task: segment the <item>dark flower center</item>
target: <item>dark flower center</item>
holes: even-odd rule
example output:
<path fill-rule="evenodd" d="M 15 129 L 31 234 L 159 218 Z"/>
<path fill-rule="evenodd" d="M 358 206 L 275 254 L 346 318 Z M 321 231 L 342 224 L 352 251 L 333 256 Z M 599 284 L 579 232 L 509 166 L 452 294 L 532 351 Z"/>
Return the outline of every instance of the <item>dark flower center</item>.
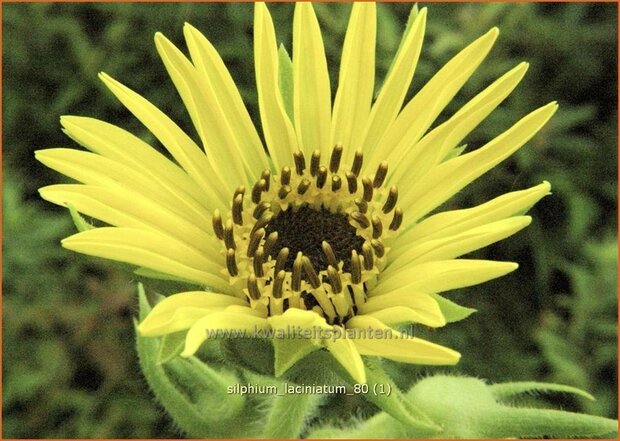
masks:
<path fill-rule="evenodd" d="M 288 271 L 292 271 L 294 261 L 299 251 L 310 259 L 316 271 L 327 270 L 329 263 L 323 250 L 322 245 L 323 241 L 329 242 L 338 261 L 344 261 L 343 272 L 351 272 L 351 253 L 354 249 L 361 255 L 364 239 L 356 234 L 356 230 L 349 222 L 346 214 L 334 213 L 323 207 L 319 210 L 306 205 L 300 207 L 290 207 L 279 213 L 265 226 L 266 236 L 273 232 L 278 232 L 278 238 L 271 250 L 270 256 L 275 259 L 282 248 L 288 248 L 289 252 L 284 268 Z"/>

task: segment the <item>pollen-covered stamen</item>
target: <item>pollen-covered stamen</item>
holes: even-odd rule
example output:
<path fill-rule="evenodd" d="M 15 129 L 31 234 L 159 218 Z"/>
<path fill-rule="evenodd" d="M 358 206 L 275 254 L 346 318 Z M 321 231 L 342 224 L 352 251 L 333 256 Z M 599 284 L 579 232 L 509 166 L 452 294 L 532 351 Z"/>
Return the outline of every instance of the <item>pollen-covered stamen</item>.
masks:
<path fill-rule="evenodd" d="M 315 289 L 320 287 L 321 283 L 319 278 L 310 259 L 306 256 L 302 256 L 302 263 L 304 272 L 309 282 Z"/>
<path fill-rule="evenodd" d="M 331 173 L 337 173 L 339 168 L 342 155 L 343 151 L 343 149 L 342 145 L 338 144 L 334 146 L 330 159 L 329 169 Z"/>
<path fill-rule="evenodd" d="M 296 170 L 297 175 L 302 176 L 304 171 L 306 167 L 305 157 L 301 151 L 298 151 L 293 154 Z"/>
<path fill-rule="evenodd" d="M 267 169 L 263 171 L 261 175 L 261 179 L 265 181 L 265 190 L 263 191 L 269 191 L 270 187 L 271 178 L 271 174 L 270 170 Z"/>
<path fill-rule="evenodd" d="M 351 172 L 347 172 L 346 175 L 348 187 L 348 190 L 350 194 L 355 194 L 357 191 L 358 186 L 357 183 L 357 179 L 356 175 Z"/>
<path fill-rule="evenodd" d="M 279 270 L 276 274 L 275 280 L 274 281 L 272 290 L 272 294 L 274 298 L 279 299 L 282 297 L 283 291 L 283 287 L 284 281 L 286 274 L 284 270 Z"/>
<path fill-rule="evenodd" d="M 277 241 L 278 237 L 278 233 L 279 232 L 275 231 L 269 234 L 266 239 L 264 243 L 264 252 L 266 256 L 270 255 Z"/>
<path fill-rule="evenodd" d="M 326 258 L 328 263 L 332 266 L 337 268 L 338 266 L 338 259 L 337 259 L 331 246 L 327 241 L 323 241 L 321 245 Z"/>
<path fill-rule="evenodd" d="M 224 228 L 222 218 L 219 210 L 216 209 L 213 214 L 212 223 L 214 232 L 216 236 L 219 240 L 223 240 L 224 238 Z"/>
<path fill-rule="evenodd" d="M 320 159 L 321 155 L 319 150 L 315 150 L 312 154 L 311 158 L 310 171 L 311 176 L 316 176 L 318 172 L 320 165 Z"/>
<path fill-rule="evenodd" d="M 291 280 L 291 289 L 296 292 L 298 292 L 301 290 L 301 286 L 303 266 L 303 252 L 298 252 L 297 256 L 293 264 Z"/>
<path fill-rule="evenodd" d="M 383 213 L 386 214 L 390 212 L 396 205 L 398 198 L 398 191 L 397 187 L 393 185 L 390 189 L 385 203 L 382 209 Z"/>
<path fill-rule="evenodd" d="M 279 189 L 278 193 L 278 197 L 283 200 L 284 199 L 286 198 L 291 191 L 291 189 L 289 185 L 284 185 Z"/>
<path fill-rule="evenodd" d="M 261 201 L 262 193 L 266 191 L 267 191 L 267 182 L 263 179 L 258 180 L 253 187 L 251 195 L 252 202 L 255 204 L 259 204 Z"/>
<path fill-rule="evenodd" d="M 363 155 L 361 151 L 356 151 L 354 157 L 352 164 L 351 171 L 356 177 L 359 177 L 359 174 L 361 170 L 363 163 Z"/>
<path fill-rule="evenodd" d="M 388 164 L 384 161 L 383 160 L 378 167 L 373 180 L 373 186 L 374 188 L 378 188 L 382 186 L 384 182 L 387 175 L 388 169 Z"/>
<path fill-rule="evenodd" d="M 284 270 L 286 262 L 288 258 L 289 254 L 289 248 L 281 248 L 277 256 L 274 271 L 275 274 L 279 273 L 279 271 Z"/>
<path fill-rule="evenodd" d="M 363 214 L 359 212 L 354 212 L 352 213 L 351 214 L 351 218 L 359 224 L 362 229 L 367 229 L 370 225 L 370 223 L 367 217 Z"/>
<path fill-rule="evenodd" d="M 375 239 L 372 239 L 370 243 L 375 253 L 378 258 L 382 258 L 385 254 L 385 246 L 379 241 Z"/>
<path fill-rule="evenodd" d="M 238 275 L 238 269 L 235 256 L 235 250 L 231 248 L 227 250 L 226 261 L 227 270 L 232 277 L 234 277 Z"/>
<path fill-rule="evenodd" d="M 244 187 L 238 187 L 234 192 L 231 209 L 226 219 L 216 210 L 213 214 L 213 232 L 224 242 L 223 255 L 232 285 L 246 296 L 251 307 L 267 315 L 279 315 L 291 307 L 314 311 L 324 317 L 329 324 L 344 324 L 366 301 L 366 291 L 376 280 L 377 275 L 385 266 L 384 259 L 389 250 L 390 239 L 403 222 L 403 211 L 397 207 L 398 191 L 396 187 L 386 188 L 388 168 L 386 163 L 380 163 L 374 175 L 361 176 L 363 157 L 362 152 L 355 152 L 350 171 L 342 170 L 343 147 L 336 145 L 332 150 L 327 163 L 322 165 L 320 150 L 314 150 L 306 169 L 306 159 L 301 151 L 295 152 L 292 163 L 281 167 L 275 176 L 268 169 L 261 173 L 248 196 Z"/>
<path fill-rule="evenodd" d="M 300 196 L 305 194 L 309 187 L 310 187 L 311 183 L 309 180 L 305 179 L 303 179 L 299 184 L 297 188 L 297 192 Z"/>
<path fill-rule="evenodd" d="M 372 233 L 373 239 L 377 239 L 378 238 L 382 235 L 383 230 L 383 226 L 381 220 L 378 215 L 373 215 L 371 219 L 372 227 Z"/>
<path fill-rule="evenodd" d="M 241 194 L 237 194 L 233 201 L 232 208 L 232 214 L 233 222 L 239 226 L 243 225 L 243 194 L 239 193 Z"/>
<path fill-rule="evenodd" d="M 332 178 L 331 189 L 334 193 L 339 191 L 341 187 L 342 183 L 342 181 L 340 177 L 336 175 L 335 174 Z"/>
<path fill-rule="evenodd" d="M 354 202 L 356 205 L 359 212 L 363 214 L 366 214 L 368 210 L 368 202 L 367 202 L 363 199 L 358 198 L 354 200 Z"/>
<path fill-rule="evenodd" d="M 373 251 L 371 245 L 367 242 L 365 242 L 362 246 L 362 252 L 364 263 L 364 267 L 366 270 L 370 270 L 373 268 L 374 264 L 374 260 Z"/>
<path fill-rule="evenodd" d="M 322 189 L 324 186 L 326 182 L 327 174 L 327 168 L 324 166 L 320 166 L 318 171 L 317 174 L 316 181 L 316 185 L 318 189 Z"/>
<path fill-rule="evenodd" d="M 399 230 L 398 229 L 402 223 L 403 219 L 403 212 L 401 208 L 397 207 L 394 212 L 393 220 L 390 224 L 389 229 L 393 231 Z"/>
<path fill-rule="evenodd" d="M 334 293 L 337 294 L 341 292 L 342 290 L 342 284 L 338 271 L 333 266 L 329 265 L 327 269 L 327 274 L 329 281 L 330 284 Z"/>
<path fill-rule="evenodd" d="M 247 281 L 247 287 L 249 295 L 253 300 L 259 300 L 261 297 L 261 293 L 258 284 L 256 275 L 252 274 L 250 274 Z"/>
<path fill-rule="evenodd" d="M 363 191 L 363 196 L 362 196 L 365 201 L 369 202 L 372 200 L 373 196 L 373 185 L 371 180 L 367 177 L 363 177 L 362 179 Z"/>
<path fill-rule="evenodd" d="M 265 212 L 267 210 L 271 208 L 271 204 L 265 201 L 261 201 L 255 208 L 253 212 L 253 218 L 257 220 L 261 218 L 261 217 Z"/>
<path fill-rule="evenodd" d="M 351 279 L 353 284 L 357 284 L 361 283 L 362 273 L 362 265 L 357 251 L 354 248 L 351 255 Z"/>
<path fill-rule="evenodd" d="M 281 171 L 280 180 L 281 185 L 283 186 L 288 185 L 290 184 L 291 174 L 291 170 L 289 166 L 284 166 Z"/>
<path fill-rule="evenodd" d="M 260 228 L 251 235 L 247 251 L 247 256 L 250 257 L 254 256 L 258 249 L 260 242 L 263 238 L 265 234 L 265 228 Z"/>
<path fill-rule="evenodd" d="M 252 234 L 257 230 L 261 228 L 264 228 L 271 220 L 274 216 L 274 214 L 270 211 L 265 211 L 261 216 L 256 222 L 253 227 L 251 233 Z"/>
<path fill-rule="evenodd" d="M 226 224 L 224 228 L 224 242 L 226 246 L 227 249 L 236 249 L 236 245 L 234 237 L 233 224 L 231 220 L 227 220 Z"/>
<path fill-rule="evenodd" d="M 259 247 L 253 257 L 253 269 L 255 274 L 259 277 L 263 277 L 265 273 L 264 272 L 264 265 L 265 253 L 263 247 Z"/>

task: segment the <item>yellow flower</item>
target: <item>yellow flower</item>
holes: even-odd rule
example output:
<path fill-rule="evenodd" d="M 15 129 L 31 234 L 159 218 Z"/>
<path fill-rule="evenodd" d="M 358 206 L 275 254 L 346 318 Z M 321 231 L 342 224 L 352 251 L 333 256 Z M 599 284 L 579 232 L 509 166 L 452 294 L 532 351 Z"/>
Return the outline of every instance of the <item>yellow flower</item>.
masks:
<path fill-rule="evenodd" d="M 157 107 L 104 73 L 99 76 L 107 87 L 149 129 L 176 161 L 172 162 L 129 132 L 95 119 L 65 115 L 61 120 L 65 133 L 91 151 L 53 149 L 36 152 L 39 161 L 82 183 L 41 188 L 42 198 L 66 206 L 111 225 L 75 234 L 62 242 L 67 249 L 137 265 L 143 274 L 163 274 L 205 287 L 203 291 L 178 293 L 159 302 L 138 328 L 145 337 L 188 331 L 183 356 L 192 356 L 208 336 L 208 331 L 233 330 L 241 331 L 303 329 L 315 332 L 281 371 L 310 351 L 325 347 L 357 382 L 366 380 L 361 355 L 380 356 L 403 362 L 427 364 L 455 364 L 461 355 L 450 349 L 393 331 L 392 326 L 411 322 L 437 328 L 447 323 L 440 305 L 447 301 L 436 293 L 473 285 L 505 275 L 518 267 L 515 263 L 465 259 L 459 257 L 514 234 L 532 221 L 522 213 L 550 191 L 549 183 L 509 193 L 473 208 L 429 214 L 447 199 L 520 148 L 546 123 L 558 106 L 554 102 L 535 110 L 484 146 L 462 155 L 461 141 L 512 92 L 528 68 L 522 62 L 494 82 L 443 123 L 428 131 L 434 121 L 484 59 L 499 33 L 495 27 L 458 53 L 403 107 L 422 45 L 427 12 L 423 8 L 408 29 L 378 96 L 373 100 L 376 26 L 376 6 L 371 3 L 354 3 L 344 43 L 337 92 L 333 103 L 322 37 L 311 3 L 295 4 L 292 64 L 278 52 L 272 20 L 264 3 L 255 4 L 254 48 L 259 107 L 265 144 L 261 141 L 229 73 L 215 49 L 201 33 L 188 24 L 184 29 L 191 61 L 160 33 L 155 36 L 156 46 L 198 132 L 204 151 Z M 293 90 L 284 91 L 280 84 L 288 66 Z M 371 338 L 367 330 L 391 334 L 391 338 Z M 344 332 L 340 338 L 326 338 L 321 332 Z"/>

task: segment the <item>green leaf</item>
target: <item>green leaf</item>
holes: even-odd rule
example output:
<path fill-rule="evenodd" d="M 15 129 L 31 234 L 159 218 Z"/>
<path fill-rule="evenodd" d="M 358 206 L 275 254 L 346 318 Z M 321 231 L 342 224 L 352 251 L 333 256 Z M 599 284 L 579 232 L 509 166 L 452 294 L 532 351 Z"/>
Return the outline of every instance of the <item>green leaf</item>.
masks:
<path fill-rule="evenodd" d="M 164 335 L 160 340 L 159 350 L 157 358 L 157 364 L 163 364 L 177 357 L 182 351 L 184 347 L 186 335 L 185 331 Z"/>
<path fill-rule="evenodd" d="M 437 294 L 430 294 L 438 303 L 443 314 L 444 314 L 445 318 L 448 323 L 456 322 L 464 319 L 476 311 L 475 309 L 464 307 L 457 304 Z"/>
<path fill-rule="evenodd" d="M 589 393 L 578 388 L 559 384 L 534 382 L 531 382 L 513 382 L 497 384 L 489 386 L 489 388 L 496 399 L 501 401 L 523 393 L 546 392 L 558 392 L 574 394 L 591 400 L 595 398 Z"/>
<path fill-rule="evenodd" d="M 420 434 L 426 436 L 436 434 L 441 431 L 441 427 L 438 425 L 410 400 L 405 397 L 398 387 L 384 371 L 377 360 L 372 358 L 366 357 L 365 359 L 367 382 L 369 389 L 364 395 L 367 399 L 389 415 L 407 427 L 415 429 Z M 376 386 L 381 386 L 386 393 L 376 393 Z"/>
<path fill-rule="evenodd" d="M 280 90 L 286 112 L 290 120 L 294 122 L 294 107 L 293 103 L 294 95 L 293 70 L 291 58 L 283 45 L 281 44 L 278 51 L 279 59 L 279 72 L 278 77 Z"/>
<path fill-rule="evenodd" d="M 309 339 L 301 339 L 275 338 L 272 340 L 274 349 L 274 369 L 276 377 L 280 377 L 297 362 L 316 350 L 320 349 L 321 346 L 314 343 Z"/>
<path fill-rule="evenodd" d="M 73 221 L 75 225 L 79 232 L 82 232 L 96 228 L 91 224 L 86 221 L 73 205 L 69 204 L 68 203 L 67 208 L 68 208 Z"/>

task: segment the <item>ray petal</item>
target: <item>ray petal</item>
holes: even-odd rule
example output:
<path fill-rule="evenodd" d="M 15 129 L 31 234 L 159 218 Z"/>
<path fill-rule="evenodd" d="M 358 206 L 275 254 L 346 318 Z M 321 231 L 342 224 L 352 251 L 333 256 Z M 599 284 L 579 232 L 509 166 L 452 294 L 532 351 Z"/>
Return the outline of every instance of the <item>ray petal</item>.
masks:
<path fill-rule="evenodd" d="M 452 99 L 479 66 L 489 52 L 499 33 L 498 28 L 494 28 L 469 45 L 447 63 L 414 97 L 404 108 L 379 142 L 373 156 L 367 161 L 365 170 L 374 169 L 384 156 L 391 151 L 393 147 L 403 142 L 410 145 L 418 141 L 445 107 Z"/>
<path fill-rule="evenodd" d="M 390 71 L 372 108 L 368 120 L 366 130 L 353 137 L 352 144 L 356 148 L 361 148 L 366 155 L 371 155 L 388 128 L 394 121 L 400 111 L 417 65 L 422 46 L 426 23 L 427 9 L 423 8 L 419 13 L 401 45 L 396 55 Z"/>
<path fill-rule="evenodd" d="M 405 287 L 415 291 L 430 292 L 441 292 L 476 285 L 510 273 L 518 268 L 517 263 L 469 259 L 454 259 L 448 260 L 428 262 L 403 268 L 394 274 L 381 275 L 378 283 L 373 289 L 373 295 L 387 294 L 393 290 Z"/>
<path fill-rule="evenodd" d="M 509 129 L 479 149 L 440 164 L 431 171 L 414 187 L 405 188 L 401 200 L 402 208 L 407 214 L 407 223 L 411 224 L 438 206 L 464 187 L 511 155 L 536 134 L 546 123 L 557 109 L 557 104 L 553 102 L 540 108 L 526 116 Z"/>
<path fill-rule="evenodd" d="M 226 201 L 237 184 L 232 185 L 226 180 L 221 178 L 211 166 L 198 146 L 167 116 L 147 100 L 112 78 L 102 72 L 99 76 L 104 83 L 126 108 L 134 114 L 164 146 L 181 166 L 202 189 L 205 193 L 218 194 L 221 201 Z"/>
<path fill-rule="evenodd" d="M 397 254 L 402 251 L 401 246 L 405 247 L 422 240 L 433 240 L 445 238 L 476 227 L 504 219 L 525 212 L 542 198 L 550 193 L 550 184 L 546 181 L 538 185 L 524 190 L 516 191 L 504 194 L 477 206 L 469 208 L 442 212 L 431 216 L 417 224 L 400 236 L 396 242 L 398 246 L 395 251 Z"/>
<path fill-rule="evenodd" d="M 299 145 L 308 158 L 314 150 L 319 149 L 325 157 L 331 148 L 330 142 L 331 110 L 331 97 L 330 84 L 323 42 L 318 22 L 311 2 L 297 2 L 295 8 L 293 30 L 293 67 L 294 89 L 294 116 Z"/>
<path fill-rule="evenodd" d="M 341 61 L 338 88 L 335 99 L 333 112 L 331 145 L 338 143 L 344 145 L 343 159 L 346 163 L 350 162 L 354 152 L 360 146 L 354 145 L 352 141 L 357 134 L 364 131 L 366 122 L 369 115 L 373 94 L 375 66 L 376 10 L 375 3 L 368 3 L 354 2 L 345 39 Z"/>
<path fill-rule="evenodd" d="M 441 239 L 429 240 L 423 239 L 415 243 L 406 245 L 399 243 L 390 254 L 390 264 L 383 274 L 387 276 L 407 265 L 412 265 L 435 260 L 443 260 L 452 259 L 489 245 L 512 235 L 523 229 L 531 223 L 531 216 L 516 216 L 476 227 Z"/>
<path fill-rule="evenodd" d="M 249 184 L 255 180 L 256 172 L 247 161 L 233 133 L 232 128 L 219 107 L 212 84 L 208 81 L 202 81 L 193 65 L 173 44 L 160 33 L 156 33 L 155 39 L 157 50 L 187 109 L 201 139 L 207 154 L 207 158 L 214 170 L 221 171 L 220 176 L 233 187 L 243 184 Z"/>
<path fill-rule="evenodd" d="M 259 107 L 265 140 L 271 157 L 277 170 L 291 163 L 293 153 L 298 150 L 295 132 L 293 125 L 286 113 L 281 93 L 279 92 L 278 71 L 278 54 L 274 26 L 268 10 L 263 2 L 256 2 L 255 6 L 254 25 L 254 54 Z"/>
<path fill-rule="evenodd" d="M 205 291 L 193 291 L 175 294 L 165 298 L 154 306 L 151 311 L 138 327 L 140 334 L 144 336 L 156 336 L 171 333 L 190 328 L 196 322 L 200 319 L 208 315 L 221 310 L 232 305 L 244 306 L 245 301 L 236 297 L 224 294 Z"/>
<path fill-rule="evenodd" d="M 221 292 L 235 294 L 227 279 L 222 273 L 222 265 L 214 260 L 217 256 L 205 256 L 179 241 L 164 234 L 135 228 L 105 227 L 90 230 L 73 235 L 63 240 L 62 244 L 65 248 L 81 253 L 141 266 L 209 286 Z"/>
<path fill-rule="evenodd" d="M 390 164 L 394 164 L 394 173 L 388 178 L 394 182 L 398 182 L 402 179 L 406 179 L 413 185 L 415 178 L 421 178 L 431 168 L 443 160 L 450 151 L 454 148 L 496 108 L 502 101 L 506 99 L 522 79 L 528 68 L 528 63 L 521 63 L 502 76 L 467 103 L 447 121 L 431 131 L 415 144 L 408 144 L 408 138 L 403 138 L 389 154 L 387 160 Z"/>
<path fill-rule="evenodd" d="M 240 94 L 229 72 L 217 51 L 204 35 L 186 22 L 184 32 L 192 60 L 198 72 L 202 75 L 203 83 L 209 82 L 210 98 L 213 98 L 226 123 L 230 126 L 231 132 L 235 139 L 243 158 L 250 167 L 250 172 L 254 171 L 254 177 L 263 170 L 269 168 L 265 151 Z"/>
<path fill-rule="evenodd" d="M 347 327 L 358 330 L 357 335 L 353 340 L 361 355 L 378 356 L 401 362 L 431 365 L 454 365 L 460 360 L 460 354 L 454 350 L 414 337 L 409 337 L 390 328 L 376 318 L 367 316 L 357 316 L 350 319 L 347 323 Z M 375 338 L 364 336 L 362 331 L 368 330 L 379 331 L 385 338 Z"/>

